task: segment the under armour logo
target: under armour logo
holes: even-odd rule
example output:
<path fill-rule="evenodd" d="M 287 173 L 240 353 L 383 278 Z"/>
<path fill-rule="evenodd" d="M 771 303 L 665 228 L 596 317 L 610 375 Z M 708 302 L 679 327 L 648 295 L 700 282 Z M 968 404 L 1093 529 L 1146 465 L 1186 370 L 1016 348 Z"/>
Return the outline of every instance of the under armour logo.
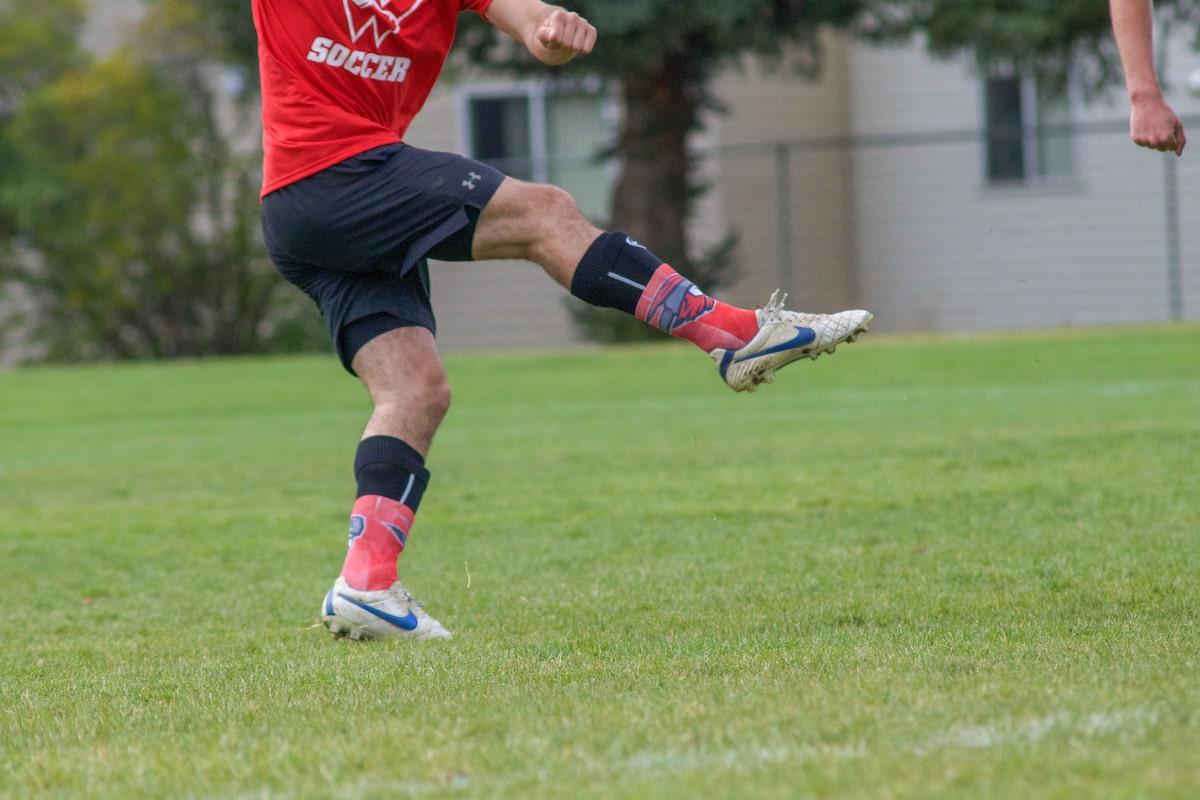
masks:
<path fill-rule="evenodd" d="M 463 186 L 470 190 L 474 190 L 476 187 L 476 181 L 481 180 L 482 176 L 480 174 L 473 172 L 469 172 L 468 178 L 462 181 L 462 186 Z"/>

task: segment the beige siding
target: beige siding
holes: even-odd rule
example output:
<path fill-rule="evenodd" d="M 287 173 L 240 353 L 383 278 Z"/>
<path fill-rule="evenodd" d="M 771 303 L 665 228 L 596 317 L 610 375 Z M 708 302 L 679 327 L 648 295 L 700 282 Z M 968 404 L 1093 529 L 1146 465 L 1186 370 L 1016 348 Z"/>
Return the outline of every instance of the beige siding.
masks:
<path fill-rule="evenodd" d="M 1075 177 L 1038 186 L 989 187 L 984 175 L 984 149 L 981 142 L 859 149 L 855 155 L 856 240 L 862 300 L 877 313 L 879 329 L 978 329 L 1164 320 L 1167 306 L 1162 175 L 1163 157 L 1133 148 L 1122 130 L 1110 134 L 1074 136 Z M 856 44 L 851 57 L 853 133 L 860 134 L 978 129 L 982 120 L 982 83 L 967 61 L 932 62 L 917 45 L 883 50 Z M 1118 93 L 1110 103 L 1077 104 L 1076 119 L 1120 120 L 1127 111 Z M 1199 220 L 1194 191 L 1184 190 L 1183 230 L 1194 231 Z M 1196 253 L 1185 247 L 1185 286 L 1198 282 Z M 1184 188 L 1200 182 L 1200 170 L 1185 159 L 1179 163 Z M 1179 96 L 1182 111 L 1195 102 Z"/>
<path fill-rule="evenodd" d="M 827 38 L 824 67 L 819 81 L 808 80 L 785 69 L 768 70 L 749 62 L 742 70 L 729 70 L 716 81 L 715 92 L 728 111 L 713 120 L 706 142 L 718 148 L 716 163 L 708 165 L 720 214 L 706 217 L 720 231 L 731 225 L 740 235 L 741 279 L 728 295 L 734 300 L 747 305 L 762 304 L 773 289 L 781 287 L 792 294 L 794 304 L 812 310 L 834 310 L 852 303 L 855 292 L 852 238 L 850 159 L 846 151 L 791 151 L 781 163 L 772 144 L 843 135 L 848 114 L 848 48 L 841 38 Z M 781 226 L 788 226 L 792 258 L 785 264 L 782 260 Z M 780 182 L 786 180 L 791 217 L 781 219 Z"/>

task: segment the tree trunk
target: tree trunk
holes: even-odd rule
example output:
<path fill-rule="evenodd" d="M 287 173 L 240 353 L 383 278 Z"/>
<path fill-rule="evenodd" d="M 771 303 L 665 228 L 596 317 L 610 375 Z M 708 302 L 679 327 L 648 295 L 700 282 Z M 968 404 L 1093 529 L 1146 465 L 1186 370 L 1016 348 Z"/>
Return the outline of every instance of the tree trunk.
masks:
<path fill-rule="evenodd" d="M 624 103 L 624 117 L 618 134 L 617 155 L 622 168 L 613 193 L 612 224 L 649 247 L 665 261 L 686 272 L 690 264 L 686 230 L 694 192 L 690 181 L 690 156 L 687 145 L 688 135 L 697 125 L 704 87 L 703 78 L 688 55 L 665 55 L 658 69 L 624 74 L 621 79 Z"/>

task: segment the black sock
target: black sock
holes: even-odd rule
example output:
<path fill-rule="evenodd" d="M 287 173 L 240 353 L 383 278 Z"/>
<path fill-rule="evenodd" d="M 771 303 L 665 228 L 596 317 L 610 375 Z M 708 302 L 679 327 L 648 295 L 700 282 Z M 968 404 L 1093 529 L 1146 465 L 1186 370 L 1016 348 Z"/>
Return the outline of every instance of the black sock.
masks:
<path fill-rule="evenodd" d="M 599 236 L 586 251 L 572 278 L 571 293 L 588 304 L 618 309 L 634 315 L 640 299 L 652 276 L 664 264 L 659 258 L 622 232 L 607 232 Z"/>
<path fill-rule="evenodd" d="M 386 497 L 406 505 L 415 512 L 431 475 L 424 467 L 424 459 L 414 448 L 398 438 L 380 435 L 366 438 L 359 443 L 356 454 L 354 469 L 357 482 L 357 497 L 369 495 Z"/>

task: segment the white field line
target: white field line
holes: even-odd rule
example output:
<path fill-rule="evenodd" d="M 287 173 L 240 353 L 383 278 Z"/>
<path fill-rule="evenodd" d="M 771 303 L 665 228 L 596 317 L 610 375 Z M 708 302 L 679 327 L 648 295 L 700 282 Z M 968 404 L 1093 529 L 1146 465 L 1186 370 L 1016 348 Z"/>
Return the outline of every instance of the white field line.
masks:
<path fill-rule="evenodd" d="M 623 772 L 687 772 L 711 769 L 715 767 L 735 770 L 750 769 L 772 763 L 844 760 L 866 757 L 868 751 L 864 742 L 852 744 L 756 745 L 718 750 L 684 749 L 639 752 L 622 762 Z"/>
<path fill-rule="evenodd" d="M 1006 719 L 983 725 L 971 725 L 956 727 L 933 736 L 913 749 L 914 754 L 923 755 L 950 748 L 979 749 L 1013 744 L 1036 745 L 1051 735 L 1083 739 L 1104 736 L 1142 736 L 1157 724 L 1159 716 L 1156 710 L 1146 707 L 1136 707 L 1131 709 L 1082 713 L 1059 711 L 1039 717 L 1020 720 Z"/>
<path fill-rule="evenodd" d="M 957 726 L 935 734 L 915 745 L 898 749 L 919 758 L 954 749 L 983 749 L 1013 745 L 1036 745 L 1053 736 L 1081 739 L 1115 736 L 1134 738 L 1144 736 L 1160 721 L 1159 712 L 1149 706 L 1090 712 L 1056 711 L 1036 718 L 1005 718 L 982 724 Z M 585 772 L 607 775 L 637 773 L 649 775 L 690 773 L 716 769 L 743 771 L 780 763 L 824 763 L 862 759 L 873 755 L 865 742 L 852 743 L 766 744 L 757 743 L 723 749 L 679 748 L 639 751 L 624 759 L 601 760 L 585 759 Z M 521 772 L 502 775 L 449 775 L 440 780 L 407 780 L 379 781 L 367 779 L 331 788 L 330 796 L 339 800 L 383 792 L 405 796 L 458 793 L 480 788 L 499 794 L 531 777 Z M 265 788 L 238 796 L 256 800 L 273 800 L 277 795 Z M 531 775 L 541 785 L 552 781 L 551 771 L 543 766 Z"/>
<path fill-rule="evenodd" d="M 1038 717 L 1023 719 L 1006 718 L 983 724 L 958 726 L 932 735 L 923 741 L 902 750 L 919 757 L 953 749 L 982 749 L 1012 745 L 1035 745 L 1052 736 L 1080 739 L 1114 736 L 1137 738 L 1146 735 L 1159 721 L 1159 712 L 1147 707 L 1083 713 L 1059 711 Z M 865 758 L 872 754 L 866 743 L 759 744 L 714 750 L 688 749 L 647 750 L 636 753 L 620 763 L 623 771 L 650 773 L 659 772 L 674 773 L 700 771 L 716 768 L 745 770 L 776 763 L 828 762 Z"/>

